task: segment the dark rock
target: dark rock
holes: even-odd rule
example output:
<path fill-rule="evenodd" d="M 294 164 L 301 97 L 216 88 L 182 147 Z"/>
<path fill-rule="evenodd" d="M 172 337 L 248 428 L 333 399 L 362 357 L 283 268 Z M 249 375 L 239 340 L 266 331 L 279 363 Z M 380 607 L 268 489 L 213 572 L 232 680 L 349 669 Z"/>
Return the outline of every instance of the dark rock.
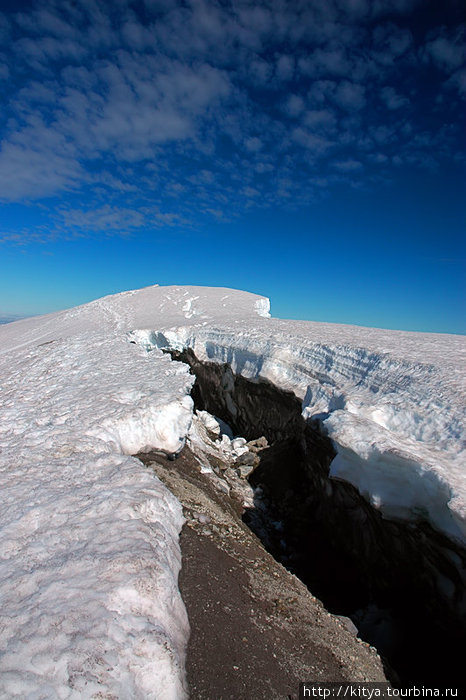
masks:
<path fill-rule="evenodd" d="M 240 466 L 237 470 L 238 475 L 242 478 L 246 478 L 251 474 L 254 469 L 254 465 L 242 465 L 244 466 Z"/>
<path fill-rule="evenodd" d="M 240 465 L 251 466 L 257 464 L 257 459 L 256 455 L 250 452 L 246 452 L 241 455 L 235 460 L 235 466 L 242 466 Z"/>
<path fill-rule="evenodd" d="M 344 616 L 340 615 L 336 615 L 337 619 L 339 619 L 342 624 L 346 627 L 350 633 L 356 636 L 357 636 L 358 632 L 358 628 L 356 626 L 349 617 Z"/>
<path fill-rule="evenodd" d="M 252 451 L 258 451 L 264 449 L 268 447 L 268 443 L 266 438 L 263 436 L 259 437 L 259 438 L 252 440 L 247 443 L 248 448 Z"/>
<path fill-rule="evenodd" d="M 199 472 L 197 461 L 187 446 L 174 467 L 162 460 L 150 463 L 156 474 L 182 502 L 186 512 L 198 515 L 184 526 L 180 540 L 183 561 L 179 580 L 180 588 L 189 618 L 191 630 L 187 653 L 187 671 L 190 700 L 209 700 L 220 698 L 227 700 L 297 700 L 299 684 L 304 678 L 318 678 L 323 681 L 362 682 L 383 682 L 385 678 L 380 660 L 376 653 L 342 627 L 309 592 L 301 582 L 268 554 L 259 541 L 241 521 L 241 511 L 231 498 L 217 491 L 208 476 Z M 199 521 L 201 513 L 210 517 L 209 527 Z"/>

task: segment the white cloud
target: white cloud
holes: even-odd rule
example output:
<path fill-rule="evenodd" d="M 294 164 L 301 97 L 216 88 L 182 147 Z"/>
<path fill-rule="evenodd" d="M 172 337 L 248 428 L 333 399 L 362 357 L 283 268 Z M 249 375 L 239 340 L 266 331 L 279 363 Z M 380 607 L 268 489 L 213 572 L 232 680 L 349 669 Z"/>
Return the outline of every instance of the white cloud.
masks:
<path fill-rule="evenodd" d="M 132 17 L 126 21 L 121 28 L 121 33 L 124 43 L 128 45 L 129 48 L 139 51 L 143 51 L 149 48 L 155 48 L 157 46 L 155 37 L 150 27 L 145 27 L 133 17 Z"/>
<path fill-rule="evenodd" d="M 202 169 L 194 175 L 189 178 L 189 181 L 195 184 L 212 184 L 215 178 L 214 173 L 209 170 Z"/>
<path fill-rule="evenodd" d="M 308 93 L 308 97 L 311 103 L 318 105 L 322 105 L 325 103 L 329 96 L 333 95 L 337 84 L 336 82 L 329 80 L 320 80 L 313 82 Z"/>
<path fill-rule="evenodd" d="M 16 52 L 21 55 L 22 60 L 26 61 L 37 70 L 41 72 L 48 71 L 48 65 L 51 60 L 61 60 L 66 59 L 76 61 L 83 60 L 87 54 L 87 50 L 86 46 L 76 41 L 69 39 L 61 39 L 54 37 L 46 37 L 37 39 L 25 38 L 19 39 L 16 43 Z"/>
<path fill-rule="evenodd" d="M 271 80 L 273 73 L 273 66 L 269 63 L 259 57 L 255 57 L 245 68 L 245 71 L 249 77 L 253 85 L 257 85 L 261 86 L 267 84 Z"/>
<path fill-rule="evenodd" d="M 262 174 L 272 172 L 274 169 L 274 165 L 270 163 L 259 162 L 255 165 L 255 169 L 257 173 Z"/>
<path fill-rule="evenodd" d="M 259 196 L 260 196 L 260 191 L 255 188 L 249 187 L 247 187 L 242 190 L 242 194 L 247 198 L 253 198 L 253 199 Z"/>
<path fill-rule="evenodd" d="M 454 88 L 456 89 L 461 97 L 466 98 L 466 67 L 455 72 L 449 79 L 446 84 L 447 87 Z"/>
<path fill-rule="evenodd" d="M 303 118 L 303 124 L 304 124 L 311 129 L 326 132 L 330 132 L 334 131 L 337 121 L 335 114 L 330 109 L 325 109 L 323 110 L 311 110 L 306 112 Z"/>
<path fill-rule="evenodd" d="M 403 19 L 395 19 L 414 4 L 408 0 L 296 0 L 291 4 L 280 0 L 239 0 L 232 5 L 211 0 L 114 0 L 110 3 L 93 0 L 48 0 L 27 12 L 11 14 L 17 42 L 10 37 L 10 21 L 0 21 L 0 37 L 5 39 L 0 58 L 0 76 L 5 82 L 0 158 L 0 195 L 10 199 L 41 197 L 72 190 L 76 199 L 91 188 L 101 224 L 115 212 L 103 210 L 103 197 L 125 196 L 129 205 L 120 207 L 121 220 L 134 221 L 123 215 L 137 192 L 145 202 L 160 203 L 166 195 L 181 209 L 188 200 L 203 211 L 239 207 L 244 198 L 268 203 L 291 191 L 296 202 L 311 195 L 308 183 L 317 175 L 329 184 L 360 168 L 353 163 L 387 163 L 389 149 L 411 138 L 395 120 L 400 109 L 409 104 L 413 133 L 423 119 L 416 106 L 414 83 L 421 60 L 430 61 L 447 73 L 445 85 L 465 95 L 466 77 L 458 61 L 462 34 L 439 29 L 429 35 L 424 51 L 415 53 L 413 38 Z M 450 92 L 438 107 L 439 113 L 452 101 Z M 157 221 L 175 221 L 159 211 Z M 412 147 L 420 152 L 422 143 Z"/>
<path fill-rule="evenodd" d="M 386 23 L 376 26 L 373 32 L 373 43 L 374 47 L 373 56 L 378 63 L 386 66 L 390 66 L 413 46 L 413 38 L 409 29 L 405 28 L 401 28 L 391 23 Z"/>
<path fill-rule="evenodd" d="M 323 105 L 327 102 L 331 102 L 337 105 L 342 109 L 349 112 L 361 110 L 366 105 L 365 90 L 364 85 L 346 80 L 338 82 L 327 80 L 320 80 L 314 82 L 309 91 L 308 95 L 310 102 L 317 106 Z"/>
<path fill-rule="evenodd" d="M 285 82 L 291 80 L 293 76 L 295 64 L 293 57 L 288 55 L 281 55 L 278 59 L 276 63 L 276 75 L 279 81 Z"/>
<path fill-rule="evenodd" d="M 110 231 L 127 231 L 127 230 L 141 227 L 144 223 L 144 217 L 141 212 L 109 205 L 105 205 L 99 208 L 91 210 L 73 209 L 67 210 L 63 209 L 59 212 L 63 221 L 64 227 L 88 231 L 97 231 L 101 232 Z"/>
<path fill-rule="evenodd" d="M 150 228 L 157 228 L 165 226 L 190 225 L 189 221 L 177 212 L 162 211 L 156 206 L 141 206 L 137 209 L 116 205 L 107 204 L 91 209 L 60 208 L 57 213 L 57 229 L 69 231 L 70 235 L 77 235 L 97 233 L 125 235 L 143 227 Z"/>
<path fill-rule="evenodd" d="M 71 23 L 58 16 L 57 12 L 53 12 L 51 8 L 40 7 L 30 12 L 24 13 L 20 12 L 15 15 L 15 21 L 21 28 L 30 32 L 38 33 L 43 35 L 48 34 L 61 39 L 66 38 L 72 38 L 76 37 L 76 30 Z"/>
<path fill-rule="evenodd" d="M 148 55 L 143 61 L 121 50 L 113 62 L 102 60 L 88 68 L 70 66 L 62 72 L 60 82 L 33 82 L 18 93 L 15 104 L 23 125 L 4 139 L 0 156 L 0 169 L 5 175 L 1 192 L 4 198 L 23 196 L 37 197 L 72 187 L 83 174 L 82 162 L 108 153 L 128 161 L 136 161 L 153 157 L 158 144 L 195 138 L 201 120 L 209 119 L 209 110 L 230 93 L 230 83 L 226 73 L 204 63 L 192 67 L 175 60 Z M 38 102 L 43 116 L 40 120 L 36 115 Z M 10 168 L 13 176 L 6 175 Z M 41 51 L 42 38 L 38 44 Z"/>
<path fill-rule="evenodd" d="M 334 94 L 334 101 L 342 108 L 349 111 L 357 111 L 362 109 L 366 105 L 365 91 L 365 87 L 360 84 L 353 83 L 349 81 L 341 81 L 338 85 Z"/>
<path fill-rule="evenodd" d="M 396 110 L 408 105 L 410 101 L 406 97 L 399 94 L 393 87 L 389 86 L 385 86 L 381 89 L 380 94 L 381 98 L 389 110 Z"/>
<path fill-rule="evenodd" d="M 303 146 L 314 154 L 319 156 L 327 152 L 333 145 L 331 141 L 324 137 L 313 133 L 300 127 L 294 128 L 291 135 L 294 142 L 302 146 Z"/>
<path fill-rule="evenodd" d="M 243 6 L 238 8 L 238 13 L 241 25 L 249 28 L 259 36 L 267 36 L 274 28 L 274 18 L 269 8 L 265 7 L 265 5 L 254 4 L 249 6 Z"/>
<path fill-rule="evenodd" d="M 262 147 L 262 141 L 257 137 L 253 137 L 246 139 L 245 144 L 246 149 L 251 152 L 255 152 L 259 151 Z"/>
<path fill-rule="evenodd" d="M 416 8 L 416 6 L 421 4 L 423 0 L 372 0 L 371 7 L 371 11 L 374 16 L 398 14 L 402 15 L 407 13 Z"/>
<path fill-rule="evenodd" d="M 436 36 L 427 42 L 424 49 L 421 53 L 425 59 L 430 60 L 441 70 L 450 74 L 456 74 L 457 77 L 453 79 L 451 85 L 459 87 L 460 94 L 464 94 L 464 89 L 462 89 L 461 70 L 466 62 L 466 25 L 461 25 L 453 31 L 447 31 L 444 27 L 439 31 Z"/>
<path fill-rule="evenodd" d="M 300 95 L 292 94 L 288 96 L 288 97 L 284 106 L 285 113 L 292 117 L 297 117 L 303 112 L 305 105 L 303 98 Z"/>
<path fill-rule="evenodd" d="M 436 64 L 440 67 L 448 71 L 458 68 L 463 62 L 465 58 L 465 47 L 449 41 L 443 37 L 439 37 L 426 45 L 426 49 Z"/>
<path fill-rule="evenodd" d="M 371 136 L 378 145 L 392 143 L 395 138 L 395 132 L 394 128 L 383 125 L 375 126 L 370 128 L 370 132 Z"/>
<path fill-rule="evenodd" d="M 359 19 L 367 15 L 369 11 L 370 7 L 369 0 L 338 0 L 338 6 L 342 11 L 355 18 Z"/>
<path fill-rule="evenodd" d="M 317 47 L 310 57 L 301 62 L 301 67 L 308 75 L 333 77 L 334 76 L 347 76 L 351 71 L 352 66 L 345 49 L 341 44 L 323 49 Z"/>
<path fill-rule="evenodd" d="M 352 173 L 357 171 L 362 170 L 363 166 L 361 162 L 351 159 L 347 159 L 342 161 L 337 161 L 332 164 L 335 169 L 341 172 L 346 173 Z"/>
<path fill-rule="evenodd" d="M 388 156 L 383 153 L 377 152 L 378 153 L 373 153 L 368 155 L 367 160 L 374 163 L 379 164 L 379 165 L 386 164 L 389 160 Z"/>
<path fill-rule="evenodd" d="M 12 146 L 8 146 L 0 151 L 0 200 L 11 201 L 48 197 L 54 195 L 59 191 L 72 189 L 73 185 L 77 185 L 80 180 L 81 173 L 78 164 L 69 162 L 65 159 L 55 158 L 51 160 L 49 154 L 31 152 Z"/>

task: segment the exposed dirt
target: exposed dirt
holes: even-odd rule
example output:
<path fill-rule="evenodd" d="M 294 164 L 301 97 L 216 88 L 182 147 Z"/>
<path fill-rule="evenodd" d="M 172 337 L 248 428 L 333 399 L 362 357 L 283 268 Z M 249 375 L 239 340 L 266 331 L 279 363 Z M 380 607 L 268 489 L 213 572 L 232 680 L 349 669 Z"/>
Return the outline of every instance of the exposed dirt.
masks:
<path fill-rule="evenodd" d="M 186 447 L 176 461 L 170 461 L 158 455 L 138 455 L 182 502 L 187 521 L 180 538 L 183 560 L 179 585 L 191 624 L 187 664 L 191 700 L 298 698 L 299 683 L 305 681 L 385 681 L 381 660 L 374 649 L 354 636 L 338 618 L 329 614 L 303 584 L 276 561 L 241 520 L 242 503 L 231 496 L 218 490 L 210 477 L 201 473 L 199 461 Z"/>

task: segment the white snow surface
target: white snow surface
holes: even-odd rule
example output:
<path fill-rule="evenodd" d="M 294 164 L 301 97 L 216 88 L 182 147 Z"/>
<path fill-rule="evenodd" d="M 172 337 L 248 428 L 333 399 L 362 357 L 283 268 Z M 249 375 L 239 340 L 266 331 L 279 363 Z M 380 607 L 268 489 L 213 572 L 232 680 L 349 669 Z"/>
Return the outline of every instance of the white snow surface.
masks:
<path fill-rule="evenodd" d="M 179 700 L 187 696 L 184 662 L 189 625 L 177 583 L 181 560 L 178 537 L 183 521 L 180 503 L 140 461 L 128 455 L 152 448 L 174 453 L 182 447 L 192 421 L 192 401 L 189 394 L 193 380 L 186 367 L 158 351 L 150 353 L 129 342 L 128 332 L 138 328 L 158 328 L 192 321 L 203 323 L 225 317 L 247 318 L 266 306 L 259 297 L 229 290 L 168 287 L 154 287 L 104 298 L 69 311 L 23 320 L 0 327 L 0 689 L 0 698 L 150 698 Z"/>
<path fill-rule="evenodd" d="M 321 323 L 283 321 L 269 317 L 269 300 L 249 293 L 217 288 L 157 286 L 110 296 L 64 312 L 26 319 L 0 327 L 0 639 L 0 696 L 15 698 L 82 698 L 105 697 L 181 699 L 187 696 L 184 665 L 189 626 L 177 584 L 180 561 L 178 536 L 183 520 L 180 504 L 158 479 L 130 454 L 153 448 L 174 453 L 182 447 L 192 421 L 191 376 L 184 364 L 173 362 L 159 349 L 191 347 L 201 360 L 230 363 L 234 371 L 256 381 L 264 379 L 295 393 L 302 401 L 304 417 L 321 419 L 337 450 L 330 474 L 350 481 L 386 516 L 409 518 L 427 517 L 435 527 L 464 542 L 466 538 L 466 494 L 464 474 L 465 338 L 458 336 L 397 332 Z"/>

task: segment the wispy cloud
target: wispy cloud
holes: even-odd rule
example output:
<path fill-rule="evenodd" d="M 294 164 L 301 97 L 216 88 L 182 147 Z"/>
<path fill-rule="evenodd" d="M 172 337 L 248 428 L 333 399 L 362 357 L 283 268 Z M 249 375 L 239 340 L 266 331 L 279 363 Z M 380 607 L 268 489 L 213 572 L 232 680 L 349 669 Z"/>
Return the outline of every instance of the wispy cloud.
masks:
<path fill-rule="evenodd" d="M 400 94 L 391 86 L 384 86 L 380 92 L 381 99 L 389 110 L 396 110 L 409 105 L 410 101 L 407 97 Z"/>
<path fill-rule="evenodd" d="M 364 166 L 358 161 L 350 159 L 343 161 L 337 161 L 333 164 L 336 169 L 341 172 L 346 173 L 352 173 L 361 170 Z"/>
<path fill-rule="evenodd" d="M 448 32 L 445 27 L 440 28 L 430 40 L 426 44 L 424 48 L 424 55 L 430 58 L 435 65 L 445 72 L 450 73 L 458 69 L 466 63 L 466 24 L 458 27 L 453 31 Z"/>
<path fill-rule="evenodd" d="M 430 169 L 441 159 L 458 159 L 454 105 L 449 104 L 449 124 L 441 114 L 442 94 L 466 97 L 465 27 L 427 27 L 424 36 L 413 35 L 408 15 L 420 5 L 416 0 L 299 0 L 295 2 L 238 0 L 228 5 L 206 0 L 167 2 L 160 0 L 101 2 L 94 0 L 49 0 L 46 6 L 39 2 L 29 11 L 0 13 L 0 80 L 4 84 L 5 109 L 0 126 L 0 197 L 5 201 L 47 201 L 55 213 L 51 232 L 64 229 L 110 233 L 154 226 L 190 225 L 199 213 L 219 219 L 230 218 L 249 206 L 270 206 L 289 201 L 291 191 L 296 202 L 310 201 L 331 182 L 373 177 L 402 162 Z M 435 66 L 438 76 L 418 101 L 426 66 Z M 438 113 L 431 111 L 426 121 L 426 99 L 436 99 Z M 55 198 L 70 197 L 65 205 Z"/>

